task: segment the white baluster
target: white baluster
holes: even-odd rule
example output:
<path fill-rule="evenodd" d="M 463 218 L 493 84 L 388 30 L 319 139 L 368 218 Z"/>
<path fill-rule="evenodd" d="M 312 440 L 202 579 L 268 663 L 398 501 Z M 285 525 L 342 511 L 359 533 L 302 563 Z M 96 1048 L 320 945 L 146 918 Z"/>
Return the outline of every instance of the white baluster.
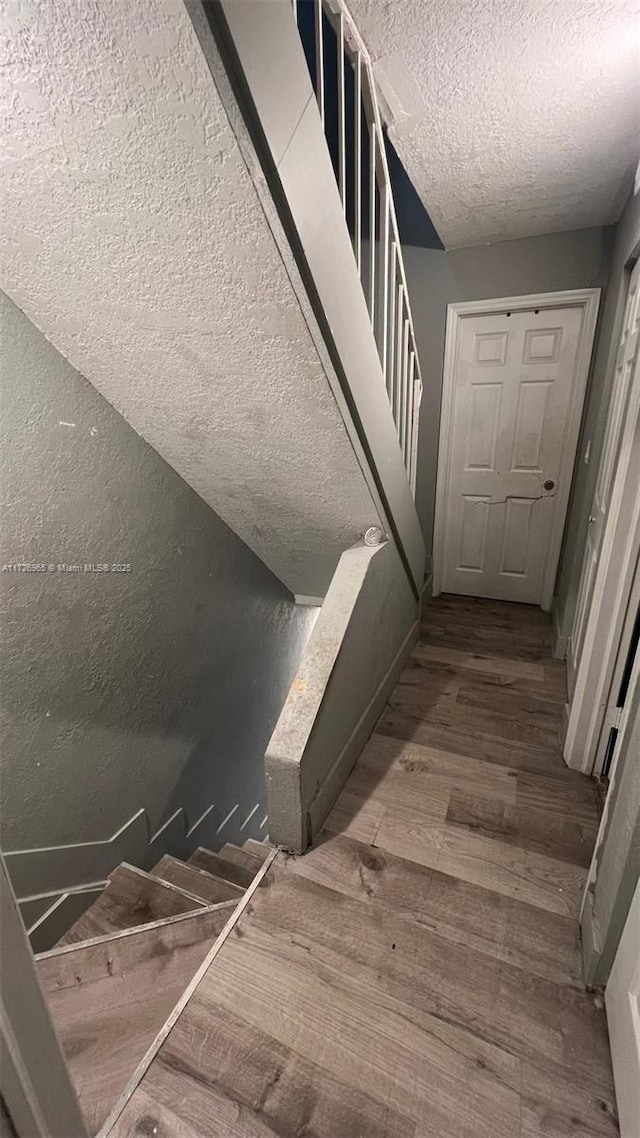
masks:
<path fill-rule="evenodd" d="M 345 111 L 345 55 L 344 32 L 344 17 L 341 12 L 339 16 L 337 35 L 337 65 L 338 107 L 338 152 L 339 190 L 343 207 L 343 212 L 346 217 L 346 134 Z"/>
<path fill-rule="evenodd" d="M 324 50 L 323 27 L 323 5 L 322 0 L 314 0 L 315 51 L 316 73 L 316 94 L 322 123 L 324 128 L 325 117 L 324 104 Z"/>
<path fill-rule="evenodd" d="M 374 122 L 369 122 L 369 129 L 369 310 L 372 327 L 375 336 L 375 298 L 376 234 L 376 160 L 377 138 Z"/>
<path fill-rule="evenodd" d="M 357 52 L 354 70 L 354 190 L 355 199 L 354 220 L 354 234 L 356 262 L 360 275 L 362 275 L 362 58 L 360 52 Z"/>
<path fill-rule="evenodd" d="M 313 0 L 315 40 L 316 95 L 324 128 L 326 99 L 323 24 L 325 14 L 335 32 L 337 43 L 337 127 L 338 159 L 337 182 L 345 219 L 347 215 L 347 168 L 353 161 L 354 208 L 353 213 L 353 245 L 356 264 L 367 302 L 383 376 L 410 485 L 415 498 L 418 422 L 422 385 L 398 227 L 371 62 L 365 45 L 343 0 Z M 363 254 L 363 185 L 362 162 L 363 131 L 366 127 L 369 143 L 369 166 L 368 173 L 369 207 L 368 227 L 369 247 L 366 269 Z M 347 153 L 346 106 L 346 63 L 353 67 L 354 83 L 353 155 Z M 297 17 L 299 0 L 292 0 L 294 13 Z M 376 233 L 378 224 L 380 244 L 377 252 Z"/>
<path fill-rule="evenodd" d="M 395 397 L 393 411 L 398 437 L 400 437 L 401 405 L 402 397 L 402 337 L 403 303 L 404 290 L 401 282 L 397 286 L 396 309 L 396 325 L 394 334 L 395 342 Z"/>
<path fill-rule="evenodd" d="M 396 387 L 394 366 L 395 358 L 395 319 L 397 286 L 396 277 L 396 246 L 394 240 L 391 240 L 390 263 L 389 305 L 388 322 L 388 350 L 387 387 L 390 402 L 393 414 Z"/>
<path fill-rule="evenodd" d="M 380 237 L 382 257 L 382 264 L 380 272 L 380 304 L 379 321 L 380 339 L 379 346 L 381 362 L 386 385 L 389 391 L 388 356 L 388 316 L 389 258 L 389 245 L 390 241 L 389 228 L 389 189 L 385 182 L 380 189 L 381 202 L 380 207 L 381 222 L 380 227 Z"/>
<path fill-rule="evenodd" d="M 405 467 L 407 464 L 407 413 L 409 400 L 408 395 L 408 364 L 409 322 L 406 316 L 406 305 L 403 311 L 402 365 L 402 411 L 400 423 L 400 442 L 401 448 L 405 462 Z"/>

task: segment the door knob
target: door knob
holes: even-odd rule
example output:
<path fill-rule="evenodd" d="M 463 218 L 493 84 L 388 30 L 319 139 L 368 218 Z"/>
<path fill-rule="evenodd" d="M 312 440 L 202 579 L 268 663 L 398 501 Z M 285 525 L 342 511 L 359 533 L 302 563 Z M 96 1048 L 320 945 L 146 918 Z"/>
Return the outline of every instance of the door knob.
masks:
<path fill-rule="evenodd" d="M 553 490 L 555 486 L 555 482 L 552 480 L 546 480 L 543 484 L 545 490 L 549 491 Z"/>

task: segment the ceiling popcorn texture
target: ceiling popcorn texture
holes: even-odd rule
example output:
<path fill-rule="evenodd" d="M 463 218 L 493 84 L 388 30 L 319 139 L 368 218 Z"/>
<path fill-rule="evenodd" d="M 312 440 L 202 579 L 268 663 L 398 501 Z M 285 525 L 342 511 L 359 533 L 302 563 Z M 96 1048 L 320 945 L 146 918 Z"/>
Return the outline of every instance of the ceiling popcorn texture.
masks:
<path fill-rule="evenodd" d="M 411 0 L 349 0 L 349 6 L 371 55 L 389 135 L 446 248 L 450 248 L 615 223 L 631 187 L 638 157 L 640 122 L 640 28 L 637 0 Z"/>
<path fill-rule="evenodd" d="M 379 518 L 303 314 L 182 0 L 22 0 L 8 4 L 2 21 L 4 74 L 0 113 L 5 134 L 0 229 L 4 289 L 54 345 L 75 366 L 296 595 L 323 596 L 342 552 Z"/>

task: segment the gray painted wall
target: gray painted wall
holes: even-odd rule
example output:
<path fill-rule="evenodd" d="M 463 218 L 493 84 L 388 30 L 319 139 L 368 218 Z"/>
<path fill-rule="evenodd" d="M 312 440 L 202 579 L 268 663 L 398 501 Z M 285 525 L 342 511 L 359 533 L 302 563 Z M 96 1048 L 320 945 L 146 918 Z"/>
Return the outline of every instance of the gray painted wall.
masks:
<path fill-rule="evenodd" d="M 343 553 L 268 747 L 266 766 L 271 840 L 299 853 L 314 840 L 379 716 L 418 633 L 418 606 L 393 541 L 374 548 L 358 545 Z"/>
<path fill-rule="evenodd" d="M 612 229 L 594 228 L 460 249 L 448 252 L 408 246 L 403 248 L 424 387 L 419 440 L 419 459 L 416 503 L 429 553 L 431 553 L 437 464 L 439 422 L 447 304 L 455 302 L 585 287 L 603 287 L 607 279 Z"/>
<path fill-rule="evenodd" d="M 1 573 L 3 639 L 1 686 L 4 721 L 2 756 L 2 837 L 5 850 L 109 838 L 139 807 L 147 808 L 153 830 L 182 805 L 191 824 L 215 801 L 220 820 L 238 803 L 233 826 L 261 803 L 244 835 L 256 834 L 265 811 L 263 756 L 316 613 L 296 606 L 280 582 L 42 335 L 2 293 L 2 442 L 5 464 L 2 481 L 2 563 L 131 563 L 131 573 Z"/>
<path fill-rule="evenodd" d="M 584 456 L 588 441 L 591 440 L 589 464 L 578 461 L 575 472 L 557 583 L 555 604 L 559 631 L 565 636 L 570 636 L 574 618 L 589 516 L 603 442 L 616 354 L 626 295 L 625 268 L 634 254 L 640 254 L 640 196 L 630 195 L 619 222 L 612 230 L 613 240 L 608 284 L 600 316 L 598 337 L 578 451 L 579 459 Z"/>

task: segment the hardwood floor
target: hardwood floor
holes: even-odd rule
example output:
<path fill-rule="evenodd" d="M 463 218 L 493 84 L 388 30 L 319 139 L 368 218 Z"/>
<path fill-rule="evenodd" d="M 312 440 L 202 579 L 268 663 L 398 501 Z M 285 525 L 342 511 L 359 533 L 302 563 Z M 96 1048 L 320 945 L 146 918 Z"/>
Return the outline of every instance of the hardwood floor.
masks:
<path fill-rule="evenodd" d="M 109 882 L 101 895 L 60 940 L 59 944 L 79 943 L 98 936 L 144 924 L 167 917 L 196 910 L 205 903 L 196 897 L 187 895 L 168 882 L 163 881 L 133 866 L 123 863 L 110 876 Z"/>
<path fill-rule="evenodd" d="M 428 605 L 421 638 L 373 735 L 330 816 L 319 844 L 301 859 L 279 854 L 246 911 L 194 993 L 111 1133 L 162 1138 L 267 1138 L 611 1138 L 618 1133 L 605 1017 L 601 1003 L 583 989 L 577 916 L 600 813 L 594 783 L 564 768 L 559 748 L 565 668 L 550 656 L 550 621 L 539 609 L 446 596 Z"/>

